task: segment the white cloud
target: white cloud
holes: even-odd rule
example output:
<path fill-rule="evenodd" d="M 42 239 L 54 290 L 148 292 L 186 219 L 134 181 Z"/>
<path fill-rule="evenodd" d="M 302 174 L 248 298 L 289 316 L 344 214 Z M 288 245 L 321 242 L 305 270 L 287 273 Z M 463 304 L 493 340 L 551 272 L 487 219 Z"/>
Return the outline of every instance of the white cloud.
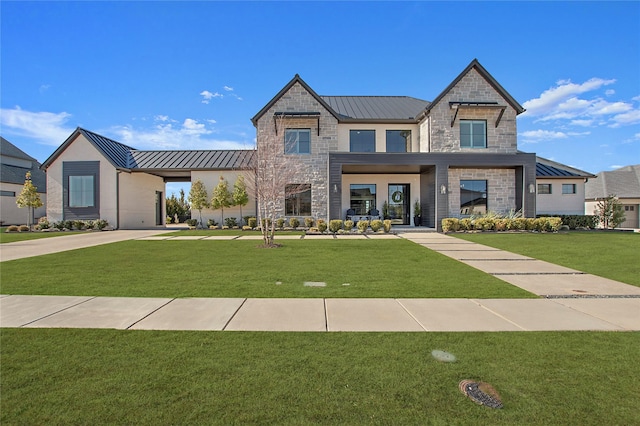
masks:
<path fill-rule="evenodd" d="M 213 93 L 207 90 L 203 90 L 200 94 L 203 98 L 202 103 L 208 104 L 212 98 L 222 98 L 225 96 L 217 92 Z"/>
<path fill-rule="evenodd" d="M 557 131 L 539 130 L 535 130 L 531 131 L 526 131 L 519 134 L 523 138 L 524 142 L 532 143 L 536 143 L 540 141 L 553 140 L 561 139 L 565 139 L 569 137 L 566 133 Z"/>
<path fill-rule="evenodd" d="M 154 118 L 154 120 L 158 121 L 165 122 L 169 120 L 169 117 L 165 115 L 156 115 Z"/>
<path fill-rule="evenodd" d="M 582 120 L 572 120 L 570 123 L 571 125 L 585 127 L 589 127 L 593 125 L 593 120 L 588 119 L 584 119 Z"/>
<path fill-rule="evenodd" d="M 226 91 L 232 91 L 234 90 L 233 87 L 227 86 L 226 85 L 222 88 Z"/>
<path fill-rule="evenodd" d="M 137 128 L 130 125 L 113 127 L 110 132 L 116 135 L 115 139 L 136 149 L 159 150 L 220 149 L 246 149 L 252 147 L 243 142 L 212 138 L 216 130 L 192 118 L 187 118 L 179 125 L 174 124 L 176 120 L 169 119 L 150 128 Z M 211 124 L 210 120 L 206 121 Z"/>
<path fill-rule="evenodd" d="M 66 127 L 67 122 L 72 115 L 66 112 L 55 113 L 49 112 L 35 112 L 24 110 L 17 106 L 13 109 L 0 109 L 0 123 L 3 131 L 13 135 L 31 138 L 46 145 L 57 146 L 63 143 L 69 135 L 73 132 L 74 128 Z"/>
<path fill-rule="evenodd" d="M 615 90 L 611 89 L 609 89 L 605 91 L 605 95 L 607 96 L 611 96 L 615 94 Z"/>
<path fill-rule="evenodd" d="M 608 127 L 616 128 L 624 125 L 628 125 L 640 123 L 640 109 L 630 111 L 616 115 L 611 118 L 613 123 Z"/>
<path fill-rule="evenodd" d="M 623 165 L 612 165 L 608 167 L 611 169 L 616 169 L 624 167 Z"/>

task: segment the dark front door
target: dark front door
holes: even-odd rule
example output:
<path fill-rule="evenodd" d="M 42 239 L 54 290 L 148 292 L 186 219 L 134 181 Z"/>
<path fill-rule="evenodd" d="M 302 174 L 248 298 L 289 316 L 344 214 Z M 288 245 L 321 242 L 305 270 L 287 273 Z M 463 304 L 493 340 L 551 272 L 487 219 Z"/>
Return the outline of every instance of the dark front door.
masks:
<path fill-rule="evenodd" d="M 156 225 L 163 225 L 163 219 L 162 215 L 163 211 L 163 201 L 162 203 L 163 196 L 163 192 L 157 191 L 156 190 L 155 203 L 155 207 Z"/>
<path fill-rule="evenodd" d="M 406 225 L 410 225 L 410 201 L 409 184 L 388 184 L 388 198 L 389 214 L 392 224 Z"/>

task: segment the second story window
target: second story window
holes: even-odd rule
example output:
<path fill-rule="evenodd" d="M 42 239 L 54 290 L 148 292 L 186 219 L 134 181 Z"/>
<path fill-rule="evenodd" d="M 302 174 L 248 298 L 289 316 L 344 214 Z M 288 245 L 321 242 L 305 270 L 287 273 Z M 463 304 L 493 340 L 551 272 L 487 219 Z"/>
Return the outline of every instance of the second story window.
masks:
<path fill-rule="evenodd" d="M 411 130 L 386 130 L 386 152 L 411 152 Z"/>
<path fill-rule="evenodd" d="M 460 120 L 460 148 L 487 148 L 486 127 L 486 121 L 482 120 Z"/>
<path fill-rule="evenodd" d="M 375 152 L 375 130 L 350 130 L 350 152 Z"/>
<path fill-rule="evenodd" d="M 311 137 L 311 133 L 310 129 L 286 129 L 285 134 L 285 154 L 310 154 Z"/>

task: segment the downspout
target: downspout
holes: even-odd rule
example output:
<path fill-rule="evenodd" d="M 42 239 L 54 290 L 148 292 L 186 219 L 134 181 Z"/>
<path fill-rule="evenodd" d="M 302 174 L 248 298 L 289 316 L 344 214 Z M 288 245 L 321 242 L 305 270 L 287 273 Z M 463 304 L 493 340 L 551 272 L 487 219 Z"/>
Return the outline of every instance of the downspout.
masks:
<path fill-rule="evenodd" d="M 119 229 L 120 215 L 119 201 L 120 199 L 119 186 L 121 170 L 117 170 L 116 177 L 116 224 L 115 229 Z"/>

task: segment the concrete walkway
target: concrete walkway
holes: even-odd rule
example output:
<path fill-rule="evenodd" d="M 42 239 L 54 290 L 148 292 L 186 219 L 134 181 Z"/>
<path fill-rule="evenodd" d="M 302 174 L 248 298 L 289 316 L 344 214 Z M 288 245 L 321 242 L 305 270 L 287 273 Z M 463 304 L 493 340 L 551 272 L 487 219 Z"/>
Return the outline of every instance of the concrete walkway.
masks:
<path fill-rule="evenodd" d="M 395 236 L 387 235 L 380 238 L 404 238 L 453 258 L 545 298 L 535 299 L 332 299 L 158 298 L 130 298 L 75 296 L 34 296 L 8 295 L 0 296 L 0 327 L 97 328 L 168 330 L 302 331 L 394 331 L 413 332 L 436 331 L 526 331 L 559 330 L 607 330 L 611 331 L 640 330 L 640 288 L 433 232 L 412 232 Z M 72 236 L 38 240 L 39 254 L 68 250 L 127 239 L 168 239 L 164 236 L 156 237 L 161 231 L 114 231 L 105 233 L 90 233 L 94 238 L 62 244 Z M 33 248 L 27 251 L 31 256 L 37 249 Z M 107 239 L 101 234 L 114 234 Z M 5 243 L 1 248 L 5 259 Z M 45 249 L 48 241 L 52 245 Z"/>

